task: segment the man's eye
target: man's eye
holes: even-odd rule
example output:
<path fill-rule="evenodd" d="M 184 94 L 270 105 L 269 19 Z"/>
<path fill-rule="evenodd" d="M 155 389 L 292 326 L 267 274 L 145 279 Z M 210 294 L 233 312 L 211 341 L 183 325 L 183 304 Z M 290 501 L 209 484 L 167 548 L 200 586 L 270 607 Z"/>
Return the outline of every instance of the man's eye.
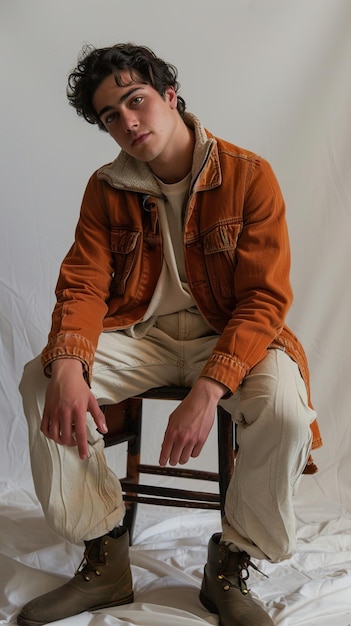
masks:
<path fill-rule="evenodd" d="M 118 114 L 115 112 L 110 114 L 105 118 L 105 124 L 108 124 L 112 122 L 117 118 Z"/>
<path fill-rule="evenodd" d="M 134 98 L 132 102 L 134 104 L 132 105 L 137 105 L 141 103 L 143 99 L 143 97 L 142 96 L 138 96 Z"/>

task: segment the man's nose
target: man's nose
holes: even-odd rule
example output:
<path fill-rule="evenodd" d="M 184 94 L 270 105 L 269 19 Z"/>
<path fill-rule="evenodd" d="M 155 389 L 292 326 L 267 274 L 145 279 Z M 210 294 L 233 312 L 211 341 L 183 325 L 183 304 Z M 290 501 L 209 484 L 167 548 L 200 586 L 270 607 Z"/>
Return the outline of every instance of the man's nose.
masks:
<path fill-rule="evenodd" d="M 125 131 L 126 132 L 130 132 L 137 127 L 138 123 L 137 119 L 134 112 L 132 111 L 127 111 L 129 110 L 125 111 L 121 114 L 123 127 Z"/>

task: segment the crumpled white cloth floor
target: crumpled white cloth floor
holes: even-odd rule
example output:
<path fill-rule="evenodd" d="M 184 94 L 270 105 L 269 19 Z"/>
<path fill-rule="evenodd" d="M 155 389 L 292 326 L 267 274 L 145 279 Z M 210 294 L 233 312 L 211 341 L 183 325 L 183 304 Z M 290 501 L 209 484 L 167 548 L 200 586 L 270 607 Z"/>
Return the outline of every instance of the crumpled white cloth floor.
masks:
<path fill-rule="evenodd" d="M 183 626 L 218 625 L 218 618 L 206 610 L 199 601 L 198 594 L 207 553 L 207 542 L 212 533 L 220 530 L 220 513 L 139 505 L 131 559 L 135 596 L 134 604 L 85 613 L 59 622 L 61 626 Z M 268 579 L 253 570 L 250 577 L 250 587 L 254 596 L 264 603 L 276 626 L 351 626 L 351 519 L 347 517 L 326 522 L 302 524 L 298 521 L 298 548 L 293 558 L 280 564 L 271 564 L 263 561 L 256 564 L 270 577 Z M 58 586 L 72 575 L 82 556 L 82 546 L 73 546 L 51 531 L 47 525 L 35 496 L 30 491 L 8 488 L 1 493 L 0 514 L 0 624 L 16 623 L 16 616 L 23 604 L 32 598 Z"/>

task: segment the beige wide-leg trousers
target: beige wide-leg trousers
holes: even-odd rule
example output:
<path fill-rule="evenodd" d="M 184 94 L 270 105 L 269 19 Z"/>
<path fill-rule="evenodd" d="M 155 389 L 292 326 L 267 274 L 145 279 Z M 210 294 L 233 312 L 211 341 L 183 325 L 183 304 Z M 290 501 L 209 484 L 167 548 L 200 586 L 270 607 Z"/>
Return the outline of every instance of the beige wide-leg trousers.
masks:
<path fill-rule="evenodd" d="M 246 378 L 237 393 L 222 403 L 237 424 L 239 450 L 234 475 L 227 492 L 226 516 L 223 522 L 223 538 L 255 557 L 277 561 L 291 556 L 295 545 L 295 520 L 292 501 L 293 492 L 309 455 L 311 442 L 310 424 L 316 415 L 308 406 L 305 386 L 296 365 L 283 351 L 272 349 L 263 361 L 256 366 Z M 36 492 L 48 522 L 55 531 L 74 543 L 103 535 L 122 521 L 124 508 L 119 480 L 106 463 L 103 440 L 91 416 L 87 415 L 89 458 L 81 461 L 76 448 L 60 446 L 39 432 L 48 380 L 43 373 L 39 357 L 26 365 L 20 386 L 26 418 L 28 422 L 31 463 Z M 184 311 L 159 318 L 144 337 L 136 339 L 122 331 L 101 334 L 94 364 L 92 391 L 101 404 L 112 404 L 156 386 L 169 385 L 193 386 L 217 340 L 199 315 Z"/>

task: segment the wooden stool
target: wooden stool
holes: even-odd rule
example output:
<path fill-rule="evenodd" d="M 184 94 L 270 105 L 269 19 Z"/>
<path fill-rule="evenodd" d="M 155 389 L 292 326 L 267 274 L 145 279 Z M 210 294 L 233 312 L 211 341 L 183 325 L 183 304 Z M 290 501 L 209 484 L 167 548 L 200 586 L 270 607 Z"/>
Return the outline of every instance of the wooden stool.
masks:
<path fill-rule="evenodd" d="M 161 467 L 157 465 L 140 464 L 143 399 L 180 401 L 186 396 L 190 389 L 185 387 L 157 387 L 135 397 L 127 399 L 118 404 L 103 406 L 109 431 L 104 437 L 106 447 L 127 442 L 127 456 L 126 477 L 121 480 L 123 498 L 126 504 L 126 512 L 123 524 L 128 527 L 131 544 L 133 535 L 137 502 L 161 506 L 171 506 L 220 510 L 223 516 L 226 491 L 234 469 L 233 425 L 230 414 L 221 407 L 217 406 L 218 458 L 218 473 L 191 469 L 168 467 Z M 198 492 L 193 490 L 140 484 L 140 474 L 148 474 L 213 481 L 219 483 L 219 493 Z"/>

